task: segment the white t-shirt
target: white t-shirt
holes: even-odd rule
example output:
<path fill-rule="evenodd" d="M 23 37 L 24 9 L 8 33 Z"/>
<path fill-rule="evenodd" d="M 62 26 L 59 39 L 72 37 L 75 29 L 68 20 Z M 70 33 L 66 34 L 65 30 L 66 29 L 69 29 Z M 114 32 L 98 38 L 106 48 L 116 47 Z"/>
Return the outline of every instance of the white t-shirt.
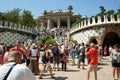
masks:
<path fill-rule="evenodd" d="M 10 73 L 7 79 L 8 80 L 36 80 L 35 76 L 34 76 L 30 70 L 25 66 L 20 64 L 18 64 L 15 66 L 14 67 Z M 14 63 L 15 65 L 15 62 L 11 62 L 6 64 L 5 64 L 1 66 L 0 67 L 0 80 L 3 80 L 4 76 L 6 75 L 8 71 L 11 67 Z"/>
<path fill-rule="evenodd" d="M 36 58 L 38 51 L 37 47 L 36 49 L 31 49 L 31 58 L 29 59 L 36 60 L 37 60 L 37 56 Z"/>

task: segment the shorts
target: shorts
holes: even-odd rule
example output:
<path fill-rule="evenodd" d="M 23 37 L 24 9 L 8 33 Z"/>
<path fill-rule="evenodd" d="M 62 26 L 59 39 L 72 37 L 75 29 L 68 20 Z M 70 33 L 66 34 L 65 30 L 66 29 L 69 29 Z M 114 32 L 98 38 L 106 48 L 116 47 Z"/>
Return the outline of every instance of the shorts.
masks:
<path fill-rule="evenodd" d="M 72 58 L 74 61 L 75 57 L 75 54 L 72 54 Z"/>
<path fill-rule="evenodd" d="M 78 60 L 78 62 L 83 62 L 84 64 L 85 60 L 85 57 L 79 55 Z"/>
<path fill-rule="evenodd" d="M 54 62 L 53 60 L 54 64 L 56 63 L 59 64 L 59 56 L 54 56 L 53 58 Z"/>
<path fill-rule="evenodd" d="M 111 62 L 113 68 L 114 67 L 120 67 L 120 63 L 117 63 L 115 64 Z"/>
<path fill-rule="evenodd" d="M 97 71 L 97 67 L 98 69 L 97 65 L 91 65 L 89 64 L 87 68 L 87 71 L 91 71 L 89 72 L 93 71 Z"/>

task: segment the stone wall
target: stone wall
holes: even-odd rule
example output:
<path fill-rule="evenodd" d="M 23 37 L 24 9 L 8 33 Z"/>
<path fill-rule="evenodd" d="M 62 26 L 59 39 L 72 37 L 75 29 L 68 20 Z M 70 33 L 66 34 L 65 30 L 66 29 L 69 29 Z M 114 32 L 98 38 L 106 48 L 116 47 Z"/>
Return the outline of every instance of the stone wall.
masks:
<path fill-rule="evenodd" d="M 15 33 L 11 32 L 0 32 L 0 41 L 4 41 L 6 44 L 8 46 L 12 44 L 13 45 L 16 40 L 18 40 L 22 42 L 26 41 L 29 37 L 25 35 L 17 33 L 13 32 Z"/>

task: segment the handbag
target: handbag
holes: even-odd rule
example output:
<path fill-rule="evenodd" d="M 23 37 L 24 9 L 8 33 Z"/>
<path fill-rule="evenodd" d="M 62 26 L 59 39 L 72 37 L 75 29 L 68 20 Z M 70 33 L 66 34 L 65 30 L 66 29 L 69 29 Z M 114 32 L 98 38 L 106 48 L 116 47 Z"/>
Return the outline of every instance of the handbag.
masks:
<path fill-rule="evenodd" d="M 3 80 L 7 80 L 8 77 L 10 73 L 14 67 L 17 63 L 16 63 L 14 64 L 13 64 L 11 68 L 9 70 L 5 76 Z"/>
<path fill-rule="evenodd" d="M 68 59 L 66 55 L 63 55 L 62 59 L 64 62 L 68 62 Z"/>

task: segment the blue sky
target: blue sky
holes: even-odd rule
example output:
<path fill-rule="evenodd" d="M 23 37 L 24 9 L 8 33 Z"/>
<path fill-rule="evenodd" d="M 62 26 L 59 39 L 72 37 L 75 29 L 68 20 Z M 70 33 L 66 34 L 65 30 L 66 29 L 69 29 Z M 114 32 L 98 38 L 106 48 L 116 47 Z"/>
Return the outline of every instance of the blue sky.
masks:
<path fill-rule="evenodd" d="M 100 12 L 99 6 L 104 6 L 107 11 L 109 10 L 113 10 L 117 11 L 118 8 L 120 8 L 120 0 L 0 0 L 0 12 L 7 12 L 9 10 L 13 10 L 15 8 L 19 8 L 23 10 L 26 9 L 26 10 L 30 10 L 34 16 L 36 18 L 41 15 L 41 12 L 42 14 L 44 10 L 55 10 L 60 9 L 64 10 L 67 9 L 68 6 L 71 5 L 73 6 L 73 11 L 74 13 L 78 13 L 82 15 L 88 16 L 89 17 L 95 15 Z"/>

